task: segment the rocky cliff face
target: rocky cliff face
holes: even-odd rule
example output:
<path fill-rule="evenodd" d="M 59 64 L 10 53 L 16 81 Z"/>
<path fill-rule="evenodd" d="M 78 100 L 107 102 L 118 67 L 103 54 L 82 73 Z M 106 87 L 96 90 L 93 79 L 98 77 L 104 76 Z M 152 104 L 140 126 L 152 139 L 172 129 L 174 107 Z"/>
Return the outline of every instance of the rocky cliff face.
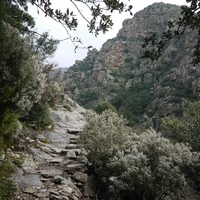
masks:
<path fill-rule="evenodd" d="M 157 119 L 165 115 L 175 115 L 180 116 L 184 107 L 189 100 L 194 100 L 198 99 L 198 93 L 200 89 L 200 71 L 198 66 L 193 67 L 190 63 L 191 45 L 195 40 L 195 33 L 186 30 L 185 34 L 178 42 L 172 41 L 166 46 L 160 59 L 153 63 L 148 60 L 141 59 L 142 51 L 142 43 L 144 38 L 154 33 L 161 35 L 167 28 L 167 21 L 175 19 L 180 15 L 180 8 L 174 5 L 161 3 L 156 3 L 133 15 L 135 16 L 131 19 L 127 19 L 123 22 L 123 26 L 115 38 L 111 39 L 104 43 L 100 51 L 94 50 L 88 53 L 87 57 L 83 60 L 79 61 L 66 72 L 64 80 L 65 90 L 70 96 L 81 104 L 90 107 L 100 100 L 109 100 L 117 107 L 118 111 L 130 120 L 137 121 L 132 119 L 132 115 L 136 116 L 138 119 L 142 117 L 150 121 L 153 126 L 157 126 Z M 131 107 L 136 107 L 139 105 L 132 104 L 133 99 L 144 97 L 138 94 L 138 90 L 144 90 L 145 86 L 148 94 L 145 98 L 147 102 L 138 106 L 142 107 L 141 111 L 134 112 L 134 108 L 131 113 Z M 144 87 L 136 90 L 138 84 L 142 84 Z M 127 108 L 130 110 L 127 115 Z"/>

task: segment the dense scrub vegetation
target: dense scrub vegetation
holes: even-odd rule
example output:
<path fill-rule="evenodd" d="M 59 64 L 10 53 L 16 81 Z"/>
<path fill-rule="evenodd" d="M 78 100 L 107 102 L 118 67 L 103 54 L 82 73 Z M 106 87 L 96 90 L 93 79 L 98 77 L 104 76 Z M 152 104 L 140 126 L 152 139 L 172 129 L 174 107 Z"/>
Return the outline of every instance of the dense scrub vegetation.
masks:
<path fill-rule="evenodd" d="M 49 77 L 49 65 L 44 64 L 45 59 L 50 56 L 55 52 L 58 41 L 49 39 L 47 39 L 48 35 L 47 33 L 40 35 L 35 35 L 27 31 L 27 29 L 22 29 L 25 23 L 27 26 L 33 26 L 34 22 L 31 16 L 27 13 L 22 14 L 13 4 L 11 13 L 7 6 L 12 2 L 1 1 L 0 6 L 0 156 L 6 157 L 3 160 L 1 157 L 0 166 L 0 199 L 3 200 L 12 199 L 13 193 L 16 189 L 14 183 L 9 178 L 10 174 L 15 170 L 15 165 L 19 165 L 21 161 L 13 160 L 8 157 L 7 153 L 9 148 L 15 149 L 16 145 L 13 140 L 18 141 L 19 137 L 23 137 L 25 133 L 25 126 L 29 127 L 30 124 L 34 125 L 36 129 L 43 129 L 47 127 L 47 125 L 52 124 L 49 114 L 49 107 L 55 105 L 55 100 L 59 98 L 60 86 L 55 84 Z M 4 19 L 9 16 L 13 20 L 11 24 Z M 14 12 L 19 18 L 13 16 Z"/>
<path fill-rule="evenodd" d="M 153 97 L 151 90 L 151 85 L 153 84 L 149 83 L 150 82 L 145 83 L 137 82 L 139 83 L 134 83 L 132 86 L 127 89 L 124 90 L 111 100 L 111 102 L 118 111 L 121 114 L 126 118 L 128 119 L 130 125 L 132 126 L 137 125 L 142 122 L 141 118 L 144 113 L 146 110 L 147 105 L 152 101 Z"/>
<path fill-rule="evenodd" d="M 136 200 L 155 199 L 159 200 L 168 199 L 185 199 L 187 196 L 186 188 L 189 187 L 187 177 L 190 172 L 196 170 L 199 162 L 199 153 L 197 153 L 186 143 L 173 142 L 151 129 L 146 131 L 135 132 L 135 131 L 126 125 L 126 121 L 116 113 L 106 109 L 102 114 L 97 114 L 89 112 L 86 116 L 87 123 L 81 136 L 81 140 L 82 146 L 86 149 L 88 160 L 92 165 L 96 178 L 100 181 L 102 196 L 101 198 L 111 199 Z"/>
<path fill-rule="evenodd" d="M 173 141 L 180 142 L 189 143 L 193 150 L 198 151 L 200 151 L 200 102 L 198 101 L 196 102 L 190 102 L 186 111 L 183 118 L 182 119 L 176 118 L 171 118 L 167 117 L 163 118 L 161 127 L 164 135 L 169 138 Z"/>
<path fill-rule="evenodd" d="M 85 105 L 86 109 L 88 107 L 90 107 L 90 106 L 93 102 L 94 101 L 98 99 L 98 95 L 99 95 L 97 91 L 93 90 L 88 90 L 84 91 L 83 93 L 81 93 L 78 95 L 76 100 L 81 104 L 79 105 Z"/>
<path fill-rule="evenodd" d="M 97 103 L 97 106 L 95 106 L 94 110 L 97 114 L 101 114 L 103 111 L 111 109 L 109 110 L 113 110 L 111 111 L 116 112 L 116 109 L 110 102 L 106 101 L 100 101 L 98 105 Z"/>

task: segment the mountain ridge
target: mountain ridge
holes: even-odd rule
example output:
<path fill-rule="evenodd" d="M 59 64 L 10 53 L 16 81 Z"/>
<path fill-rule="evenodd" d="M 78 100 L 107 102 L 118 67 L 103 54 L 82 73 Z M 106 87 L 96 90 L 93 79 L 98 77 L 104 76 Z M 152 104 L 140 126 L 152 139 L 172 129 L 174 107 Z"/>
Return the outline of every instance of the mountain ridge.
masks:
<path fill-rule="evenodd" d="M 184 108 L 186 107 L 188 101 L 198 100 L 199 96 L 197 91 L 200 91 L 200 74 L 199 67 L 191 65 L 191 60 L 190 56 L 192 47 L 191 45 L 195 39 L 195 34 L 189 30 L 186 30 L 184 35 L 177 42 L 174 40 L 169 42 L 165 48 L 159 60 L 154 62 L 147 59 L 141 59 L 142 53 L 142 45 L 144 38 L 154 33 L 156 33 L 161 36 L 163 32 L 167 30 L 167 22 L 180 16 L 180 7 L 175 5 L 162 3 L 154 3 L 135 14 L 133 18 L 124 20 L 122 28 L 119 31 L 115 38 L 107 40 L 99 51 L 95 49 L 89 52 L 86 58 L 81 61 L 77 61 L 76 64 L 69 68 L 65 74 L 64 81 L 65 92 L 76 101 L 87 108 L 93 107 L 101 100 L 108 100 L 116 107 L 119 113 L 124 115 L 131 122 L 130 125 L 143 124 L 149 124 L 158 130 L 159 124 L 159 120 L 164 116 L 182 116 Z"/>

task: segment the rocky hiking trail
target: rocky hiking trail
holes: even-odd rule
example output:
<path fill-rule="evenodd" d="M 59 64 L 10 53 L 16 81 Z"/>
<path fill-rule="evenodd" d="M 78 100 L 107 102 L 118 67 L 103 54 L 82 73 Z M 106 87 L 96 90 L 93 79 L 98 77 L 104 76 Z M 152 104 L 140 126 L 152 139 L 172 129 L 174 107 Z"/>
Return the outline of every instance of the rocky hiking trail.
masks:
<path fill-rule="evenodd" d="M 83 114 L 86 111 L 81 107 L 74 103 L 73 104 L 73 111 L 68 111 L 61 106 L 58 106 L 58 111 L 51 111 L 52 117 L 54 124 L 54 129 L 51 131 L 45 131 L 36 135 L 36 138 L 27 137 L 26 140 L 30 151 L 24 155 L 25 159 L 22 167 L 18 168 L 13 177 L 13 179 L 17 186 L 18 190 L 15 195 L 14 199 L 25 200 L 31 200 L 35 199 L 42 200 L 46 200 L 50 199 L 55 200 L 72 200 L 95 199 L 95 195 L 92 182 L 92 176 L 90 176 L 86 173 L 87 169 L 86 165 L 87 161 L 83 149 L 78 148 L 77 142 L 79 135 L 83 128 L 85 121 Z"/>

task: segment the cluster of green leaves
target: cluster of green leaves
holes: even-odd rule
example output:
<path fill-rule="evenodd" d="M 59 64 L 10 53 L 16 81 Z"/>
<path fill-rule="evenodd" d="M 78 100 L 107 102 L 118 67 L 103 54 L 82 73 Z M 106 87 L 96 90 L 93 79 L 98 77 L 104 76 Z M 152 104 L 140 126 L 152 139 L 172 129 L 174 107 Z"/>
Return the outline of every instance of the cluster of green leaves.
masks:
<path fill-rule="evenodd" d="M 55 78 L 56 77 L 51 77 L 51 73 L 54 67 L 55 66 L 51 64 L 49 65 L 45 65 L 43 71 L 45 74 L 46 80 L 46 84 L 43 93 L 42 93 L 40 101 L 36 102 L 30 110 L 27 115 L 22 118 L 22 120 L 28 124 L 35 124 L 38 130 L 47 128 L 48 126 L 52 126 L 53 124 L 50 114 L 50 112 L 49 108 L 55 108 L 56 104 L 57 104 L 63 101 L 61 96 L 62 96 L 61 86 L 55 80 L 60 78 L 59 77 Z"/>
<path fill-rule="evenodd" d="M 54 39 L 51 37 L 50 36 L 48 32 L 44 32 L 44 33 L 39 35 L 39 37 L 35 32 L 31 32 L 28 37 L 30 41 L 31 46 L 35 54 L 40 55 L 40 56 L 42 59 L 46 59 L 48 57 L 53 57 L 55 50 L 56 52 L 57 46 L 59 44 L 59 40 Z"/>
<path fill-rule="evenodd" d="M 8 108 L 3 108 L 5 109 L 0 109 L 0 156 L 2 152 L 2 151 L 6 149 L 11 147 L 13 144 L 13 140 L 17 126 L 17 115 L 11 112 L 12 111 Z"/>
<path fill-rule="evenodd" d="M 172 97 L 171 102 L 181 101 L 181 98 L 184 98 L 190 101 L 193 101 L 198 100 L 198 95 L 193 92 L 191 84 L 186 82 L 186 83 L 179 82 L 175 81 L 172 81 L 168 76 L 161 81 L 161 86 L 164 87 L 168 87 L 173 88 L 173 92 L 172 90 L 171 95 Z"/>
<path fill-rule="evenodd" d="M 130 128 L 126 126 L 127 121 L 122 118 L 118 116 L 118 114 L 110 110 L 106 110 L 101 114 L 97 114 L 89 111 L 86 115 L 87 124 L 85 126 L 80 140 L 83 147 L 87 150 L 88 154 L 87 156 L 90 162 L 92 163 L 95 170 L 100 177 L 104 177 L 108 172 L 108 167 L 109 159 L 114 156 L 117 150 L 121 147 L 125 140 L 130 130 Z"/>
<path fill-rule="evenodd" d="M 0 200 L 11 200 L 13 197 L 15 190 L 16 192 L 16 187 L 12 180 L 10 179 L 0 179 Z"/>
<path fill-rule="evenodd" d="M 30 28 L 34 27 L 35 23 L 33 17 L 28 14 L 28 9 L 27 0 L 20 0 L 16 1 L 10 0 L 5 0 L 1 1 L 1 7 L 2 11 L 1 14 L 3 17 L 3 21 L 13 27 L 18 29 L 21 33 L 27 32 L 29 29 Z"/>
<path fill-rule="evenodd" d="M 45 79 L 44 74 L 42 70 L 44 66 L 38 55 L 35 55 L 26 37 L 24 38 L 20 36 L 19 32 L 15 29 L 6 24 L 4 26 L 4 36 L 0 42 L 2 55 L 0 59 L 0 70 L 1 74 L 0 83 L 1 87 L 0 98 L 0 107 L 8 107 L 17 113 L 22 114 L 22 111 L 25 112 L 31 108 L 31 102 L 36 102 L 40 96 L 43 91 Z"/>
<path fill-rule="evenodd" d="M 9 0 L 4 0 L 0 2 L 0 145 L 0 151 L 10 147 L 12 143 L 18 119 L 24 117 L 33 107 L 33 105 L 39 102 L 43 93 L 47 83 L 45 75 L 43 62 L 46 57 L 52 56 L 56 49 L 58 41 L 48 39 L 49 35 L 45 33 L 39 37 L 30 33 L 28 29 L 34 26 L 34 20 L 27 12 L 28 9 L 26 0 L 15 1 Z"/>
<path fill-rule="evenodd" d="M 44 59 L 47 57 L 52 56 L 55 51 L 59 41 L 54 39 L 49 36 L 48 32 L 40 33 L 30 30 L 35 26 L 35 22 L 34 19 L 28 12 L 28 5 L 29 1 L 25 0 L 16 0 L 18 1 L 10 0 L 2 0 L 0 6 L 1 6 L 0 15 L 0 20 L 1 24 L 5 25 L 6 24 L 13 28 L 18 30 L 20 34 L 30 35 L 29 36 L 30 43 L 35 54 L 40 55 Z"/>
<path fill-rule="evenodd" d="M 182 119 L 165 117 L 166 118 L 163 118 L 161 127 L 164 135 L 165 135 L 170 138 L 174 141 L 189 143 L 191 147 L 192 147 L 194 151 L 200 151 L 200 103 L 198 100 L 197 102 L 189 103 L 188 107 Z"/>
<path fill-rule="evenodd" d="M 81 93 L 77 96 L 76 100 L 80 105 L 84 105 L 87 106 L 87 104 L 92 102 L 93 101 L 98 99 L 98 95 L 97 91 L 93 90 L 87 90 Z"/>
<path fill-rule="evenodd" d="M 15 29 L 6 24 L 4 26 L 4 36 L 0 42 L 0 43 L 5 48 L 1 49 L 2 53 L 0 69 L 0 86 L 1 90 L 0 95 L 0 108 L 1 112 L 0 125 L 0 135 L 4 138 L 2 147 L 6 148 L 10 147 L 9 143 L 10 144 L 14 134 L 16 127 L 16 122 L 18 117 L 21 118 L 25 116 L 29 111 L 29 110 L 33 109 L 33 105 L 40 101 L 41 96 L 44 92 L 46 81 L 45 73 L 43 72 L 44 66 L 38 54 L 35 53 L 30 43 L 28 37 L 22 37 L 19 32 Z"/>
<path fill-rule="evenodd" d="M 106 101 L 101 101 L 94 107 L 94 111 L 99 114 L 101 114 L 103 111 L 111 109 L 109 110 L 112 110 L 114 112 L 116 112 L 116 109 L 110 102 Z"/>
<path fill-rule="evenodd" d="M 70 35 L 69 31 L 74 30 L 78 27 L 79 23 L 77 16 L 78 13 L 83 19 L 86 23 L 86 28 L 87 26 L 89 32 L 97 35 L 101 32 L 105 33 L 112 27 L 113 23 L 110 14 L 106 11 L 110 11 L 111 13 L 116 10 L 120 12 L 131 12 L 132 7 L 131 5 L 127 6 L 123 1 L 117 0 L 108 0 L 101 2 L 95 0 L 91 1 L 79 0 L 81 1 L 71 0 L 70 2 L 75 8 L 75 10 L 71 10 L 70 8 L 66 8 L 66 12 L 61 11 L 61 9 L 55 9 L 52 4 L 51 0 L 40 0 L 42 1 L 34 0 L 29 1 L 25 0 L 3 0 L 2 5 L 2 10 L 6 10 L 6 14 L 4 18 L 4 21 L 17 29 L 22 32 L 28 32 L 26 31 L 35 32 L 30 29 L 35 25 L 33 18 L 28 13 L 28 2 L 37 7 L 37 9 L 45 14 L 45 16 L 48 16 L 62 25 L 65 29 L 67 34 L 68 34 L 69 38 L 66 38 L 71 40 L 75 46 L 75 51 L 79 46 L 75 44 L 76 42 L 81 43 L 81 41 L 79 38 L 73 37 Z M 84 5 L 90 15 L 91 16 L 87 16 L 87 14 L 82 12 L 83 11 L 79 8 L 80 4 Z M 87 47 L 90 48 L 91 46 Z"/>
<path fill-rule="evenodd" d="M 29 112 L 27 116 L 23 119 L 22 120 L 28 124 L 33 124 L 37 127 L 34 127 L 38 130 L 44 129 L 49 126 L 52 126 L 53 124 L 52 120 L 50 116 L 49 106 L 48 103 L 38 102 L 40 103 L 35 104 Z"/>
<path fill-rule="evenodd" d="M 151 87 L 151 83 L 149 82 L 145 83 L 141 82 L 136 82 L 138 83 L 134 83 L 130 88 L 126 89 L 115 96 L 111 101 L 112 104 L 115 108 L 116 106 L 117 111 L 125 117 L 129 121 L 129 125 L 134 126 L 132 125 L 136 125 L 141 122 L 141 116 L 144 114 L 146 106 L 151 102 L 153 97 L 152 93 L 150 89 Z"/>
<path fill-rule="evenodd" d="M 181 143 L 172 144 L 170 140 L 163 137 L 158 133 L 152 130 L 145 131 L 138 134 L 134 133 L 132 129 L 126 125 L 126 121 L 110 110 L 106 110 L 100 115 L 93 113 L 86 115 L 87 122 L 81 135 L 81 143 L 88 153 L 87 156 L 89 163 L 91 163 L 97 176 L 104 184 L 107 189 L 106 197 L 117 200 L 124 199 L 144 200 L 147 199 L 181 199 L 186 197 L 183 191 L 183 189 L 186 184 L 186 175 L 184 169 L 186 167 L 192 167 L 199 158 L 199 154 L 190 151 L 190 147 Z"/>
<path fill-rule="evenodd" d="M 3 161 L 5 162 L 0 163 L 0 200 L 11 200 L 13 197 L 14 192 L 16 191 L 16 187 L 12 180 L 9 179 L 10 175 L 10 174 L 14 172 L 14 168 L 11 164 L 11 163 L 7 161 Z"/>

